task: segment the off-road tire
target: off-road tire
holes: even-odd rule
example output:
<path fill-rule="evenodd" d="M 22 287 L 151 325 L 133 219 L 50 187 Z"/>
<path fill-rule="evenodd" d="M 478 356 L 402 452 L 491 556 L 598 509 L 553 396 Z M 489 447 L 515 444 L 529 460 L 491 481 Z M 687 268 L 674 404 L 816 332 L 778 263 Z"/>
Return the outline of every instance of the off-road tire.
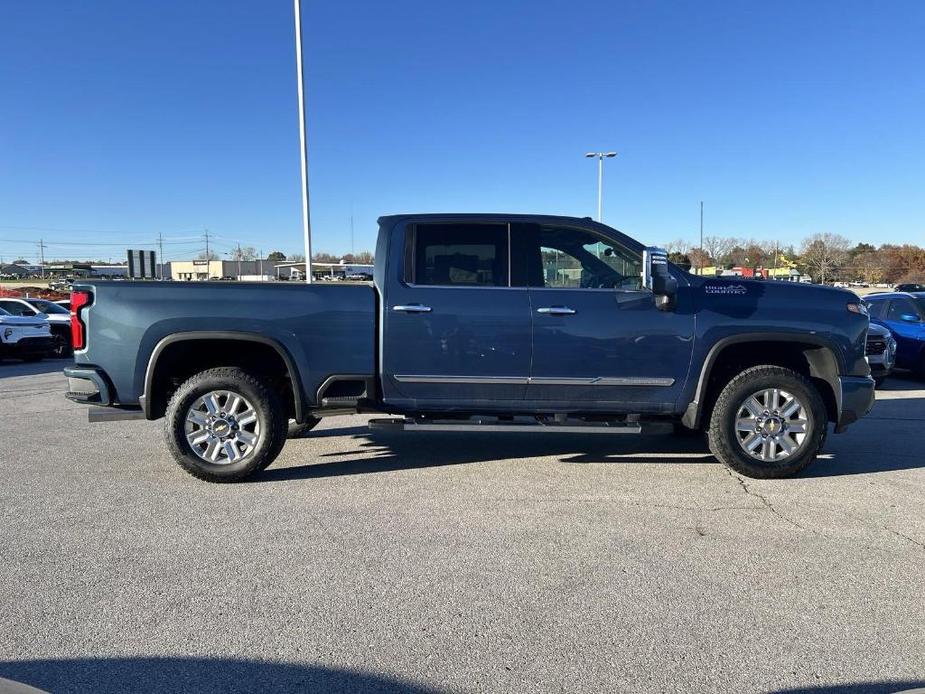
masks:
<path fill-rule="evenodd" d="M 171 398 L 166 411 L 165 438 L 169 449 L 176 462 L 191 475 L 208 482 L 223 483 L 240 481 L 267 467 L 275 460 L 286 440 L 287 422 L 282 401 L 276 392 L 268 388 L 254 375 L 242 369 L 234 367 L 216 367 L 196 374 L 180 385 Z M 261 433 L 254 450 L 242 460 L 225 464 L 209 463 L 198 456 L 187 441 L 185 430 L 187 412 L 194 402 L 203 395 L 216 390 L 228 391 L 244 396 L 251 404 L 258 417 Z"/>
<path fill-rule="evenodd" d="M 821 396 L 813 383 L 797 372 L 777 366 L 763 365 L 746 369 L 727 383 L 720 393 L 712 410 L 708 432 L 709 449 L 717 459 L 732 470 L 747 477 L 762 479 L 789 477 L 796 474 L 815 460 L 825 439 L 827 428 L 827 411 Z M 759 461 L 744 451 L 737 438 L 735 427 L 739 409 L 748 397 L 763 388 L 779 388 L 793 393 L 805 406 L 808 421 L 807 434 L 799 448 L 785 460 L 770 462 Z"/>

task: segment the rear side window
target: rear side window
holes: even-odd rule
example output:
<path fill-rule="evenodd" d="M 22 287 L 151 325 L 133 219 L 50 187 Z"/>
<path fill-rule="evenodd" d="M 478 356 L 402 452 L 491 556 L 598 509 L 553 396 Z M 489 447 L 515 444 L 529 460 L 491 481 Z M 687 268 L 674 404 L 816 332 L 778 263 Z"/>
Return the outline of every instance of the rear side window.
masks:
<path fill-rule="evenodd" d="M 508 224 L 495 224 L 449 223 L 445 224 L 418 224 L 413 227 L 410 240 L 410 261 L 406 270 L 406 281 L 419 285 L 460 286 L 508 286 Z"/>

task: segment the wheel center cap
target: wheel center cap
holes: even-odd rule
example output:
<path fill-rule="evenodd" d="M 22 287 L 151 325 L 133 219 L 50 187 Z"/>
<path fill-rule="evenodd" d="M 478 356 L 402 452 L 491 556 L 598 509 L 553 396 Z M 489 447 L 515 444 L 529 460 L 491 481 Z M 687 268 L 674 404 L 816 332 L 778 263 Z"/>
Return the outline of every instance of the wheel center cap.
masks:
<path fill-rule="evenodd" d="M 762 424 L 762 433 L 769 435 L 779 434 L 783 428 L 782 421 L 776 417 L 770 417 Z"/>
<path fill-rule="evenodd" d="M 213 432 L 221 436 L 226 435 L 230 430 L 230 424 L 226 420 L 220 419 L 213 424 Z"/>

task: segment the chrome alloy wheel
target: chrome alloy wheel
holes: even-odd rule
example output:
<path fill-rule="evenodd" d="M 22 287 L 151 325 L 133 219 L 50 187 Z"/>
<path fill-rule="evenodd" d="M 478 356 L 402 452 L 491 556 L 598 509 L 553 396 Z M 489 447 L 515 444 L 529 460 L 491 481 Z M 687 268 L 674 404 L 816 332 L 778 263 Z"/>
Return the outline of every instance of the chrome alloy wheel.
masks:
<path fill-rule="evenodd" d="M 737 439 L 742 449 L 752 457 L 764 462 L 776 462 L 786 460 L 799 450 L 807 436 L 809 425 L 804 404 L 792 393 L 775 388 L 767 388 L 759 391 L 747 397 L 737 411 L 735 426 Z"/>
<path fill-rule="evenodd" d="M 241 395 L 228 391 L 219 390 L 210 392 L 196 399 L 187 411 L 185 421 L 185 435 L 194 453 L 203 460 L 209 463 L 223 465 L 238 462 L 251 454 L 260 440 L 261 431 L 257 413 L 249 401 Z"/>

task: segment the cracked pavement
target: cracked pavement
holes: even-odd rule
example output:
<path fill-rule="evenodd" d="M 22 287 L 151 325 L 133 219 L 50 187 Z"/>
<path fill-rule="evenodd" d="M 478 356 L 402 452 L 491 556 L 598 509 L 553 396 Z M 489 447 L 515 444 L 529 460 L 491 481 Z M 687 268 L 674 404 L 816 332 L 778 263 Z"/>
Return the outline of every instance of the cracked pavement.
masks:
<path fill-rule="evenodd" d="M 52 691 L 359 691 L 884 692 L 925 685 L 925 384 L 905 377 L 889 379 L 872 413 L 842 435 L 830 434 L 823 456 L 796 480 L 761 481 L 740 477 L 716 463 L 699 440 L 665 437 L 490 434 L 369 434 L 363 417 L 328 418 L 310 437 L 289 442 L 276 464 L 253 483 L 213 486 L 188 477 L 171 461 L 161 440 L 160 422 L 87 423 L 85 408 L 64 400 L 63 362 L 0 363 L 0 515 L 0 675 Z"/>

